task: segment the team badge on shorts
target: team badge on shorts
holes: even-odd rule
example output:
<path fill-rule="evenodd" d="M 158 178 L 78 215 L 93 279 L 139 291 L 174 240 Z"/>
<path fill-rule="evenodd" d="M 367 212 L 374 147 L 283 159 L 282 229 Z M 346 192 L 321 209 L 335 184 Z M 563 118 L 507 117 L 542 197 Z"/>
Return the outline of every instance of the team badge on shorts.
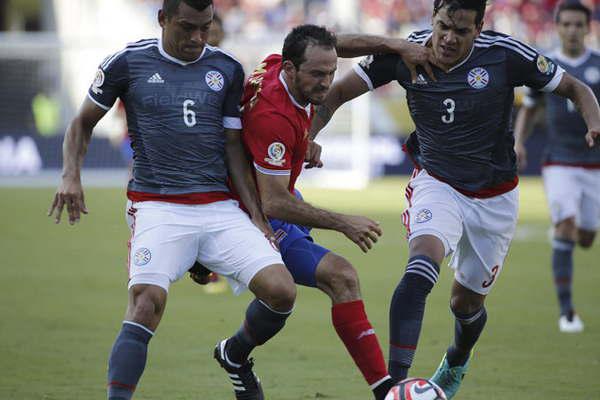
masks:
<path fill-rule="evenodd" d="M 545 57 L 541 55 L 539 55 L 536 62 L 538 70 L 542 73 L 546 75 L 550 75 L 554 72 L 555 68 L 555 66 L 553 62 Z"/>
<path fill-rule="evenodd" d="M 285 145 L 279 142 L 274 142 L 269 145 L 267 152 L 268 152 L 268 157 L 264 160 L 272 165 L 277 166 L 282 166 L 285 161 L 284 157 L 286 150 Z"/>
<path fill-rule="evenodd" d="M 479 67 L 477 67 L 470 70 L 467 77 L 468 82 L 470 86 L 476 89 L 483 89 L 488 85 L 489 81 L 489 75 L 486 69 Z"/>
<path fill-rule="evenodd" d="M 99 88 L 103 85 L 103 84 L 105 80 L 105 75 L 103 70 L 102 69 L 98 69 L 95 76 L 94 80 L 92 84 L 92 88 L 91 89 L 93 93 L 98 94 L 102 94 L 103 90 Z"/>
<path fill-rule="evenodd" d="M 213 70 L 206 73 L 205 80 L 207 84 L 212 90 L 217 92 L 222 90 L 224 85 L 224 79 L 221 73 Z"/>
<path fill-rule="evenodd" d="M 147 264 L 151 261 L 152 256 L 150 250 L 146 248 L 140 248 L 136 250 L 134 257 L 134 264 L 137 266 L 143 266 Z"/>
<path fill-rule="evenodd" d="M 426 209 L 421 209 L 417 214 L 416 218 L 415 219 L 416 223 L 423 223 L 431 220 L 432 218 L 432 213 L 430 210 Z"/>

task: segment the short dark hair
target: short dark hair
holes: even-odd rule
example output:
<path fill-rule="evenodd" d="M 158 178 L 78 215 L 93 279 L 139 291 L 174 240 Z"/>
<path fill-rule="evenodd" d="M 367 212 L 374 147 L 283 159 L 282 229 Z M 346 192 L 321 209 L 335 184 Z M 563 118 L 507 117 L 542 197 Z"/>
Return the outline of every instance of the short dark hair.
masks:
<path fill-rule="evenodd" d="M 591 19 L 591 10 L 579 1 L 577 0 L 566 0 L 562 1 L 557 5 L 555 15 L 555 23 L 559 23 L 560 13 L 564 11 L 577 11 L 581 12 L 585 14 L 587 23 L 589 24 Z"/>
<path fill-rule="evenodd" d="M 480 25 L 483 20 L 487 3 L 487 0 L 434 0 L 433 15 L 435 16 L 443 7 L 448 6 L 448 14 L 450 15 L 454 12 L 461 9 L 470 10 L 476 11 L 475 25 Z"/>
<path fill-rule="evenodd" d="M 175 15 L 179 6 L 182 2 L 195 9 L 198 11 L 202 11 L 213 4 L 213 0 L 163 0 L 162 10 L 166 16 L 170 18 Z"/>
<path fill-rule="evenodd" d="M 337 39 L 334 34 L 323 27 L 309 24 L 296 26 L 285 38 L 282 53 L 282 57 L 283 61 L 290 60 L 297 69 L 305 60 L 305 51 L 309 45 L 315 45 L 334 49 L 337 43 Z"/>

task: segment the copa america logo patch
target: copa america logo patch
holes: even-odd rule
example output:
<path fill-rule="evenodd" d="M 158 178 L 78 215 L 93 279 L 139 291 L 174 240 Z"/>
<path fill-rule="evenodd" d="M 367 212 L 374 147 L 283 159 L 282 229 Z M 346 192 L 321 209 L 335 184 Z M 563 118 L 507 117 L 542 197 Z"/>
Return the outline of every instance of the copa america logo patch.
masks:
<path fill-rule="evenodd" d="M 134 257 L 134 264 L 137 266 L 143 266 L 147 264 L 151 261 L 152 256 L 150 250 L 146 248 L 140 248 L 136 250 Z"/>
<path fill-rule="evenodd" d="M 488 85 L 489 81 L 489 75 L 486 69 L 479 67 L 477 67 L 470 70 L 467 77 L 470 86 L 476 89 L 483 89 Z"/>
<path fill-rule="evenodd" d="M 555 66 L 553 62 L 542 55 L 539 55 L 536 61 L 536 63 L 538 70 L 542 73 L 546 75 L 551 75 L 553 72 L 554 74 Z"/>
<path fill-rule="evenodd" d="M 103 85 L 103 84 L 105 80 L 105 75 L 103 70 L 102 69 L 98 69 L 95 76 L 94 81 L 93 81 L 91 90 L 96 94 L 102 94 L 103 90 L 99 88 Z"/>
<path fill-rule="evenodd" d="M 286 150 L 285 145 L 279 142 L 274 142 L 269 145 L 267 152 L 268 152 L 268 157 L 264 160 L 272 165 L 277 166 L 282 166 L 285 161 L 284 157 Z"/>
<path fill-rule="evenodd" d="M 426 209 L 422 209 L 417 213 L 416 220 L 415 218 L 416 223 L 423 223 L 428 221 L 432 219 L 432 213 L 430 210 Z"/>
<path fill-rule="evenodd" d="M 217 92 L 222 90 L 224 85 L 224 79 L 221 73 L 213 70 L 206 73 L 205 80 L 207 84 L 212 90 Z"/>

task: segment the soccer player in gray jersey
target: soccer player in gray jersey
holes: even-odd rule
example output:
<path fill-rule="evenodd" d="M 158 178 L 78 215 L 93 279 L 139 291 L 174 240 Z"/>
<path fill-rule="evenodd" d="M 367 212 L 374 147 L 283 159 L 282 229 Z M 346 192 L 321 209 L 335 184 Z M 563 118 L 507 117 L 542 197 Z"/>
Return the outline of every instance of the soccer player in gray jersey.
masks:
<path fill-rule="evenodd" d="M 119 97 L 124 102 L 134 155 L 133 177 L 128 186 L 127 217 L 132 234 L 129 246 L 129 300 L 123 325 L 110 354 L 108 373 L 108 398 L 112 400 L 131 399 L 145 367 L 148 343 L 154 334 L 164 312 L 169 286 L 185 274 L 195 260 L 228 279 L 237 293 L 247 287 L 257 296 L 247 308 L 245 320 L 231 344 L 235 352 L 247 355 L 256 346 L 264 343 L 282 329 L 292 309 L 296 292 L 294 282 L 273 242 L 274 238 L 260 205 L 241 139 L 240 102 L 244 77 L 242 67 L 233 57 L 205 44 L 213 16 L 212 0 L 165 0 L 157 18 L 163 31 L 161 38 L 136 42 L 104 60 L 78 114 L 67 129 L 63 149 L 63 178 L 49 212 L 58 222 L 66 205 L 71 225 L 78 222 L 82 213 L 87 215 L 80 175 L 80 171 L 93 128 Z M 222 340 L 215 350 L 215 357 L 231 378 L 237 399 L 264 400 L 261 384 L 252 370 L 252 359 L 236 365 L 223 357 Z M 244 213 L 230 196 L 228 188 L 229 177 L 250 213 Z"/>
<path fill-rule="evenodd" d="M 554 236 L 552 242 L 552 267 L 555 285 L 560 308 L 559 331 L 572 333 L 581 332 L 584 328 L 583 322 L 574 310 L 571 291 L 573 271 L 573 251 L 576 243 L 586 250 L 592 246 L 600 221 L 600 148 L 588 148 L 581 138 L 587 127 L 571 101 L 555 95 L 530 90 L 518 114 L 515 129 L 515 150 L 520 168 L 526 168 L 527 154 L 524 144 L 532 130 L 535 114 L 545 105 L 547 144 L 544 156 L 543 178 L 552 221 L 554 225 Z M 561 45 L 552 58 L 569 73 L 592 88 L 597 99 L 600 95 L 600 55 L 585 46 L 585 37 L 590 31 L 591 11 L 579 2 L 570 0 L 559 4 L 556 13 L 556 23 Z"/>
<path fill-rule="evenodd" d="M 456 394 L 467 368 L 471 351 L 483 329 L 487 318 L 484 301 L 501 271 L 517 222 L 518 193 L 514 145 L 510 122 L 515 87 L 525 85 L 570 98 L 581 112 L 588 127 L 587 140 L 591 147 L 600 133 L 600 109 L 591 89 L 563 71 L 560 67 L 531 47 L 503 34 L 482 30 L 486 0 L 434 0 L 432 29 L 411 34 L 409 40 L 430 48 L 438 68 L 433 67 L 434 81 L 419 67 L 416 79 L 411 73 L 415 66 L 406 65 L 398 55 L 375 55 L 367 57 L 348 74 L 333 85 L 313 130 L 313 136 L 326 123 L 332 112 L 345 102 L 394 80 L 406 89 L 409 109 L 417 128 L 405 145 L 417 168 L 407 188 L 408 208 L 403 215 L 409 241 L 409 258 L 406 271 L 393 295 L 390 312 L 390 349 L 389 372 L 396 380 L 405 378 L 411 365 L 420 333 L 426 299 L 439 277 L 439 264 L 452 253 L 451 265 L 455 270 L 449 306 L 455 316 L 455 338 L 432 379 L 452 398 Z"/>

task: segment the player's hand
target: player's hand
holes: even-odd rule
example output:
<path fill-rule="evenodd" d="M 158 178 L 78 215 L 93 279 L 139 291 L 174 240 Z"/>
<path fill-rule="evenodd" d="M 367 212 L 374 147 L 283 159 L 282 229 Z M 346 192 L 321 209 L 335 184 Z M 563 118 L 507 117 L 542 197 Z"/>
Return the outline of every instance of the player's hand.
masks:
<path fill-rule="evenodd" d="M 344 216 L 342 221 L 343 223 L 343 227 L 341 231 L 352 241 L 359 246 L 364 253 L 368 252 L 378 240 L 378 239 L 383 233 L 379 223 L 372 220 L 366 217 L 360 216 Z"/>
<path fill-rule="evenodd" d="M 434 65 L 441 69 L 444 69 L 437 63 L 432 49 L 418 44 L 409 42 L 405 40 L 398 40 L 398 54 L 400 54 L 411 75 L 411 79 L 412 83 L 416 83 L 418 75 L 417 70 L 418 66 L 422 67 L 431 80 L 437 81 L 432 69 L 432 65 Z"/>
<path fill-rule="evenodd" d="M 69 218 L 69 224 L 73 225 L 79 221 L 81 217 L 81 214 L 87 214 L 88 212 L 84 199 L 83 189 L 79 178 L 74 178 L 64 177 L 62 183 L 59 187 L 55 195 L 51 206 L 47 215 L 51 217 L 54 213 L 56 224 L 60 223 L 63 208 L 66 206 Z"/>
<path fill-rule="evenodd" d="M 323 168 L 323 163 L 321 160 L 322 147 L 317 143 L 311 140 L 309 140 L 307 149 L 305 157 L 305 169 L 310 169 L 315 167 L 318 168 Z"/>
<path fill-rule="evenodd" d="M 267 219 L 265 215 L 261 213 L 261 214 L 255 216 L 251 216 L 251 220 L 258 229 L 263 233 L 265 237 L 271 244 L 275 249 L 278 249 L 278 245 L 273 231 L 270 224 Z"/>
<path fill-rule="evenodd" d="M 586 140 L 588 144 L 589 147 L 591 148 L 595 146 L 600 145 L 600 128 L 593 128 L 588 131 L 586 135 Z"/>
<path fill-rule="evenodd" d="M 514 149 L 517 159 L 517 164 L 519 171 L 523 171 L 527 166 L 527 151 L 524 145 L 519 143 L 516 143 Z"/>

